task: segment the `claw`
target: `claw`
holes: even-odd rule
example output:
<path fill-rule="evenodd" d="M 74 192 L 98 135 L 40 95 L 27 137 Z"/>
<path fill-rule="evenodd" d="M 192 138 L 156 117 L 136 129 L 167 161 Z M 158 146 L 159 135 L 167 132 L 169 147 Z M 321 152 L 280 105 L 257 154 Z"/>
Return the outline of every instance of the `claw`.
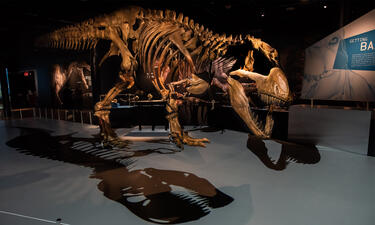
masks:
<path fill-rule="evenodd" d="M 206 138 L 193 138 L 189 136 L 187 132 L 184 132 L 183 139 L 183 143 L 188 145 L 191 146 L 197 146 L 206 147 L 205 143 L 209 143 L 210 141 Z"/>
<path fill-rule="evenodd" d="M 171 141 L 173 142 L 182 150 L 184 149 L 184 145 L 195 146 L 206 147 L 206 144 L 204 143 L 208 143 L 210 142 L 209 139 L 205 138 L 193 138 L 189 136 L 187 132 L 183 132 L 185 133 L 181 136 L 181 135 L 176 133 L 172 134 L 171 135 Z"/>

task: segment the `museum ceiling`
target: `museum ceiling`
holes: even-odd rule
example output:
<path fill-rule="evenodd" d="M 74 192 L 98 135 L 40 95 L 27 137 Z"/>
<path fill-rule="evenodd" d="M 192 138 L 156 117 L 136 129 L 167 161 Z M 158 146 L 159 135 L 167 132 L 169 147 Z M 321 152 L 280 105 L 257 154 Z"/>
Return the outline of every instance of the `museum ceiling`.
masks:
<path fill-rule="evenodd" d="M 258 37 L 267 38 L 277 37 L 277 34 L 286 34 L 293 38 L 294 36 L 307 35 L 311 33 L 319 33 L 318 37 L 311 38 L 312 43 L 338 29 L 340 23 L 344 25 L 352 21 L 375 7 L 374 0 L 361 0 L 357 1 L 351 0 L 342 1 L 336 0 L 237 0 L 209 0 L 205 1 L 199 0 L 180 1 L 162 0 L 157 1 L 147 0 L 112 0 L 100 1 L 94 0 L 42 1 L 38 0 L 25 2 L 17 0 L 7 0 L 0 3 L 0 29 L 2 41 L 0 43 L 2 58 L 21 53 L 32 49 L 33 39 L 37 36 L 48 32 L 57 28 L 76 23 L 91 17 L 111 12 L 116 9 L 130 5 L 138 5 L 148 8 L 164 9 L 168 8 L 186 14 L 195 21 L 210 28 L 215 32 L 236 34 L 243 33 L 250 33 Z M 343 12 L 344 17 L 340 21 L 340 12 Z"/>

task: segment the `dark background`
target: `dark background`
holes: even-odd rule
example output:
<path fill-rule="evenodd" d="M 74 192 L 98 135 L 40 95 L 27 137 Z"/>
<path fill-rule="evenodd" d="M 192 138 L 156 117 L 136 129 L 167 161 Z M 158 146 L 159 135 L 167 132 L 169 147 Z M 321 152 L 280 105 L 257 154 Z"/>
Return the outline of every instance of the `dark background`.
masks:
<path fill-rule="evenodd" d="M 129 5 L 137 5 L 148 8 L 164 9 L 168 8 L 183 13 L 201 24 L 217 33 L 236 34 L 250 34 L 261 38 L 279 51 L 281 63 L 288 77 L 291 89 L 295 92 L 298 98 L 301 89 L 304 63 L 304 49 L 345 25 L 375 8 L 375 0 L 358 0 L 354 1 L 344 0 L 278 0 L 230 0 L 222 1 L 216 0 L 200 1 L 194 0 L 176 1 L 161 1 L 139 0 L 126 1 L 114 0 L 99 1 L 89 0 L 64 1 L 60 0 L 50 1 L 33 1 L 23 2 L 16 0 L 12 1 L 0 1 L 0 31 L 1 35 L 0 50 L 1 74 L 7 67 L 11 74 L 26 69 L 38 69 L 38 79 L 47 78 L 39 81 L 40 102 L 49 102 L 50 98 L 47 93 L 49 83 L 46 66 L 53 61 L 54 56 L 59 57 L 64 57 L 62 53 L 51 52 L 49 56 L 41 57 L 39 53 L 42 50 L 34 48 L 33 43 L 35 37 L 61 27 L 73 24 L 95 16 L 110 12 Z"/>

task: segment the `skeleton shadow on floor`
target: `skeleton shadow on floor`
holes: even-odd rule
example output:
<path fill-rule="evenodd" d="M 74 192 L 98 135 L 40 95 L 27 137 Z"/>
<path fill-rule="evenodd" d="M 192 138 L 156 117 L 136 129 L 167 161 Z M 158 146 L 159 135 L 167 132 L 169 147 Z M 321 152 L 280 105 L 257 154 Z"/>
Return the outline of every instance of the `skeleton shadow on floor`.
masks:
<path fill-rule="evenodd" d="M 321 157 L 319 152 L 315 145 L 301 144 L 289 142 L 278 140 L 270 140 L 276 142 L 282 145 L 280 155 L 278 160 L 274 160 L 269 156 L 267 146 L 266 148 L 265 140 L 255 136 L 248 134 L 247 148 L 258 157 L 261 162 L 268 168 L 275 170 L 285 170 L 289 163 L 314 164 L 318 163 L 320 161 Z"/>
<path fill-rule="evenodd" d="M 280 157 L 276 160 L 272 159 L 268 153 L 268 150 L 265 143 L 265 139 L 249 134 L 247 142 L 247 148 L 268 168 L 279 171 L 283 170 L 287 168 L 288 164 L 292 163 L 309 164 L 315 164 L 319 162 L 321 158 L 320 154 L 318 150 L 315 145 L 303 144 L 294 143 L 275 139 L 270 139 L 270 141 L 274 141 L 282 145 L 281 150 Z M 220 128 L 208 126 L 209 127 L 203 127 L 195 128 L 188 131 L 198 131 L 210 133 L 213 132 L 219 132 L 223 133 L 226 131 L 222 128 Z"/>
<path fill-rule="evenodd" d="M 231 203 L 234 199 L 219 190 L 207 180 L 188 172 L 148 168 L 132 170 L 136 162 L 136 158 L 155 153 L 162 154 L 174 154 L 174 149 L 161 148 L 132 151 L 122 151 L 102 148 L 99 137 L 86 138 L 74 137 L 73 133 L 65 135 L 55 136 L 51 135 L 52 131 L 42 129 L 19 127 L 21 135 L 8 141 L 7 145 L 24 154 L 65 162 L 92 168 L 93 172 L 90 178 L 101 179 L 97 187 L 108 198 L 125 206 L 136 215 L 145 220 L 154 223 L 173 224 L 197 220 L 210 213 L 213 209 L 226 206 Z"/>

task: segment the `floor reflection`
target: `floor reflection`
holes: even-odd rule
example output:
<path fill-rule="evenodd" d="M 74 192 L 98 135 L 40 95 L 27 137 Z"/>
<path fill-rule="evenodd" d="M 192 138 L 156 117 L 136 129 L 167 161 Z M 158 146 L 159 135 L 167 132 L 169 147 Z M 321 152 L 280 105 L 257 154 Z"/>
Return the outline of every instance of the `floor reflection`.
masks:
<path fill-rule="evenodd" d="M 272 159 L 268 154 L 268 150 L 263 139 L 249 134 L 247 144 L 247 148 L 257 156 L 265 166 L 271 169 L 276 170 L 284 170 L 290 162 L 306 164 L 315 164 L 319 162 L 321 157 L 319 152 L 315 145 L 305 145 L 283 141 L 277 140 L 273 140 L 283 145 L 282 146 L 281 152 L 277 161 Z"/>
<path fill-rule="evenodd" d="M 41 129 L 19 127 L 21 132 L 20 136 L 8 141 L 7 145 L 25 154 L 85 166 L 93 169 L 93 173 L 90 178 L 101 179 L 98 188 L 108 198 L 122 204 L 139 217 L 150 222 L 159 223 L 181 223 L 196 220 L 210 213 L 212 209 L 226 206 L 232 202 L 233 198 L 218 190 L 207 180 L 187 172 L 146 168 L 138 170 L 131 170 L 132 165 L 136 162 L 136 158 L 154 153 L 167 154 L 175 153 L 173 149 L 161 148 L 133 151 L 122 151 L 111 149 L 102 149 L 100 139 L 96 137 L 88 138 L 73 137 L 73 134 L 55 136 L 51 135 L 52 131 Z"/>

